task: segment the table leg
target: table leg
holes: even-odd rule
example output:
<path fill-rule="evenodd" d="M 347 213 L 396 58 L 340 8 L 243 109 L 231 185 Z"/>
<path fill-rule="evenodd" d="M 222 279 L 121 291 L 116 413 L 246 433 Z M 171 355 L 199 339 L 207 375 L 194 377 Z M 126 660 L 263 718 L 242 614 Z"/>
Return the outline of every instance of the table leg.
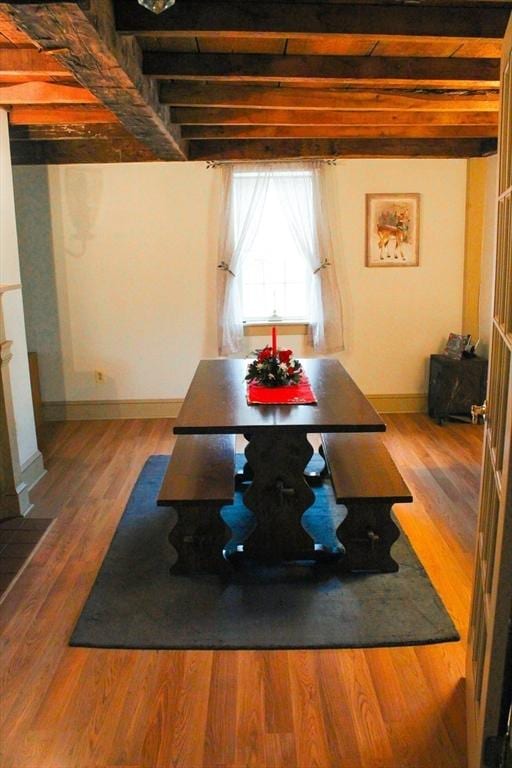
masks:
<path fill-rule="evenodd" d="M 313 471 L 305 471 L 305 478 L 308 483 L 311 487 L 322 486 L 324 479 L 328 477 L 327 465 L 325 459 L 325 458 L 321 444 L 318 451 L 318 456 L 322 459 L 323 463 L 321 468 L 317 467 L 317 469 Z"/>
<path fill-rule="evenodd" d="M 250 556 L 271 563 L 312 556 L 314 552 L 314 541 L 301 525 L 302 514 L 314 503 L 314 495 L 304 478 L 304 471 L 313 453 L 313 449 L 308 441 L 306 432 L 287 432 L 280 429 L 251 434 L 245 453 L 253 474 L 252 483 L 244 495 L 244 504 L 255 514 L 257 526 L 244 543 L 244 552 Z"/>

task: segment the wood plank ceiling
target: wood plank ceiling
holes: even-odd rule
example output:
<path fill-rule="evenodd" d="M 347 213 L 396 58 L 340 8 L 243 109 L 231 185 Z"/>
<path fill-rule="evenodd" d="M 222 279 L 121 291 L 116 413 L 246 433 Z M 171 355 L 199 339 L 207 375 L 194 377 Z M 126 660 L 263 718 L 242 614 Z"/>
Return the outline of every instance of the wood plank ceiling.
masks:
<path fill-rule="evenodd" d="M 43 54 L 27 46 L 27 40 L 0 39 L 0 104 L 10 104 L 14 161 L 19 162 L 77 162 L 138 159 L 244 160 L 307 157 L 461 157 L 488 155 L 496 150 L 499 96 L 499 60 L 503 35 L 512 5 L 510 0 L 318 0 L 309 3 L 292 0 L 178 0 L 168 11 L 156 16 L 132 0 L 91 0 L 80 3 L 0 3 L 3 18 L 27 33 Z M 69 101 L 50 101 L 55 90 L 65 88 Z M 70 103 L 80 89 L 90 101 Z M 9 101 L 13 88 L 19 101 Z"/>

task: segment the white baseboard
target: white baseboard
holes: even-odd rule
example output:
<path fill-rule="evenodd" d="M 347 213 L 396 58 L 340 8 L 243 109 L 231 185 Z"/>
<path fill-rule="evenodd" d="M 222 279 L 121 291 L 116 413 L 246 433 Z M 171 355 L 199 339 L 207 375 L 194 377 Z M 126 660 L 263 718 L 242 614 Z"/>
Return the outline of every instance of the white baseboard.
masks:
<path fill-rule="evenodd" d="M 43 402 L 42 407 L 44 421 L 93 420 L 171 418 L 176 418 L 182 405 L 183 399 L 149 399 L 147 400 L 120 400 L 98 401 L 79 401 Z"/>
<path fill-rule="evenodd" d="M 94 420 L 167 418 L 176 418 L 179 413 L 183 399 L 148 399 L 144 400 L 73 401 L 63 401 L 43 402 L 42 407 L 43 416 L 45 421 Z M 425 394 L 391 394 L 389 395 L 367 395 L 368 399 L 377 411 L 383 413 L 416 412 L 426 412 L 427 398 Z"/>
<path fill-rule="evenodd" d="M 38 450 L 26 461 L 21 466 L 22 481 L 26 486 L 27 491 L 30 491 L 46 473 L 44 465 L 43 457 L 40 451 Z"/>
<path fill-rule="evenodd" d="M 46 473 L 41 452 L 38 450 L 20 466 L 21 475 L 16 487 L 11 489 L 10 493 L 3 493 L 0 500 L 2 511 L 0 518 L 12 516 L 25 516 L 33 509 L 33 505 L 30 499 L 29 492 Z"/>
<path fill-rule="evenodd" d="M 427 394 L 388 394 L 384 395 L 376 394 L 371 395 L 365 395 L 376 410 L 380 413 L 425 413 L 427 410 Z"/>

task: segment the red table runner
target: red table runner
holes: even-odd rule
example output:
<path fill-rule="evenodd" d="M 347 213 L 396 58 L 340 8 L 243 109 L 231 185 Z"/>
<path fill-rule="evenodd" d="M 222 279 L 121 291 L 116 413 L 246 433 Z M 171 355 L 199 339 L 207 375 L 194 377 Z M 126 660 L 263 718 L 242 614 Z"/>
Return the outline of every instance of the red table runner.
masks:
<path fill-rule="evenodd" d="M 295 385 L 291 385 L 275 387 L 268 387 L 260 384 L 250 383 L 247 386 L 247 400 L 248 404 L 268 405 L 291 404 L 316 404 L 317 402 L 314 392 L 307 376 L 303 374 L 299 383 Z"/>

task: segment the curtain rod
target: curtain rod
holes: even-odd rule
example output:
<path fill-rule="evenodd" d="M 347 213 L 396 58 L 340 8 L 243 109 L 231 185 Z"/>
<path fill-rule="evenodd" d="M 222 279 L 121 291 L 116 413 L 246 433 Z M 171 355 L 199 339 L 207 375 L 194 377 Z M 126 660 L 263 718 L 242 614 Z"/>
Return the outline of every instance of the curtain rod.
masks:
<path fill-rule="evenodd" d="M 298 158 L 294 159 L 288 159 L 266 160 L 259 161 L 257 160 L 228 160 L 224 161 L 210 160 L 206 160 L 206 169 L 214 168 L 225 165 L 237 165 L 250 164 L 267 165 L 280 163 L 285 164 L 304 162 L 315 162 L 324 163 L 328 165 L 334 166 L 338 163 L 336 158 Z"/>

